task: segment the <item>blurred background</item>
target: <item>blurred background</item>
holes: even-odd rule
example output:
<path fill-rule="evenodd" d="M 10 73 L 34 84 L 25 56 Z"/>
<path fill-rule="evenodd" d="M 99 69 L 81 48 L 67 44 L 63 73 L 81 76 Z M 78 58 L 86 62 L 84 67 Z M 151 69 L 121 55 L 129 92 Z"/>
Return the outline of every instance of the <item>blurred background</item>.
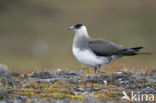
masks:
<path fill-rule="evenodd" d="M 36 67 L 66 68 L 79 67 L 81 64 L 76 60 L 72 54 L 72 43 L 74 35 L 74 31 L 67 31 L 67 28 L 72 25 L 78 23 L 82 23 L 86 25 L 88 29 L 90 36 L 97 38 L 103 38 L 114 42 L 119 44 L 123 44 L 125 47 L 129 47 L 144 46 L 144 52 L 150 52 L 154 55 L 142 55 L 131 57 L 124 57 L 112 63 L 119 64 L 125 64 L 135 66 L 156 66 L 156 26 L 156 0 L 100 0 L 96 1 L 90 0 L 55 0 L 0 0 L 0 63 L 8 66 L 12 69 L 22 69 Z"/>

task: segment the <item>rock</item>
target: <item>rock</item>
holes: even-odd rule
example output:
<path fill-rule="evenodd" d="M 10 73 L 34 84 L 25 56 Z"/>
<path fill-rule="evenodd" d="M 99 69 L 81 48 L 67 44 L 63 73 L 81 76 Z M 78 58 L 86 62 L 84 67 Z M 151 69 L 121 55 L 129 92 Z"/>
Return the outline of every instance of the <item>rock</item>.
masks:
<path fill-rule="evenodd" d="M 82 75 L 83 74 L 83 70 L 77 70 L 73 72 L 77 75 Z"/>
<path fill-rule="evenodd" d="M 48 78 L 52 78 L 51 74 L 47 71 L 43 71 L 45 72 L 34 72 L 33 76 L 32 77 L 44 79 Z"/>
<path fill-rule="evenodd" d="M 107 85 L 107 81 L 105 80 L 103 80 L 104 85 L 106 86 Z"/>
<path fill-rule="evenodd" d="M 4 77 L 9 78 L 10 77 L 6 72 L 2 71 L 0 71 L 0 77 Z"/>
<path fill-rule="evenodd" d="M 0 72 L 3 71 L 8 71 L 8 66 L 3 64 L 0 64 Z"/>
<path fill-rule="evenodd" d="M 95 88 L 92 90 L 97 91 L 102 90 L 99 88 Z"/>
<path fill-rule="evenodd" d="M 61 72 L 62 71 L 59 67 L 57 70 L 57 72 Z"/>
<path fill-rule="evenodd" d="M 2 96 L 2 100 L 3 98 L 7 103 L 11 103 L 11 99 L 9 97 L 8 93 L 7 93 L 5 88 L 1 87 L 0 88 L 0 95 Z"/>
<path fill-rule="evenodd" d="M 33 100 L 29 103 L 51 103 L 49 101 L 45 100 L 39 101 L 41 100 Z"/>
<path fill-rule="evenodd" d="M 4 100 L 0 100 L 0 103 L 8 103 Z"/>
<path fill-rule="evenodd" d="M 147 76 L 146 79 L 147 81 L 152 83 L 156 83 L 156 73 L 154 73 L 150 76 Z"/>
<path fill-rule="evenodd" d="M 131 75 L 136 74 L 132 71 L 128 71 L 127 73 Z"/>
<path fill-rule="evenodd" d="M 70 70 L 66 70 L 65 72 L 66 74 L 70 74 Z"/>
<path fill-rule="evenodd" d="M 10 76 L 14 76 L 15 77 L 19 76 L 19 73 L 17 72 L 13 72 L 9 73 Z"/>
<path fill-rule="evenodd" d="M 83 88 L 77 88 L 76 91 L 79 91 L 84 92 L 86 90 Z"/>
<path fill-rule="evenodd" d="M 146 80 L 146 78 L 140 75 L 137 75 L 133 76 L 137 83 L 138 82 L 145 82 Z"/>
<path fill-rule="evenodd" d="M 120 75 L 121 74 L 123 73 L 121 72 L 116 72 L 116 74 Z"/>
<path fill-rule="evenodd" d="M 58 103 L 71 103 L 71 100 L 68 98 L 66 98 L 62 100 Z"/>
<path fill-rule="evenodd" d="M 23 101 L 19 100 L 15 100 L 11 103 L 23 103 Z"/>
<path fill-rule="evenodd" d="M 147 88 L 144 88 L 138 91 L 142 94 L 155 94 L 156 96 L 156 90 L 150 87 L 145 87 Z"/>
<path fill-rule="evenodd" d="M 89 95 L 84 98 L 87 100 L 87 103 L 101 103 L 101 101 L 100 101 L 96 98 L 95 98 L 92 96 Z"/>
<path fill-rule="evenodd" d="M 2 64 L 0 64 L 0 77 L 7 77 L 8 78 L 9 77 L 6 72 L 7 70 L 8 72 L 8 67 L 6 65 Z"/>
<path fill-rule="evenodd" d="M 112 103 L 121 102 L 120 99 L 122 99 L 118 96 L 118 89 L 120 90 L 119 91 L 124 90 L 128 94 L 132 91 L 142 94 L 148 93 L 152 94 L 156 94 L 155 86 L 156 80 L 156 72 L 147 71 L 143 74 L 138 72 L 137 74 L 131 71 L 125 71 L 108 74 L 86 76 L 82 70 L 78 70 L 74 71 L 67 70 L 66 72 L 56 71 L 48 71 L 36 72 L 32 72 L 31 75 L 27 74 L 23 75 L 28 75 L 27 78 L 21 78 L 21 74 L 17 72 L 12 72 L 8 73 L 3 71 L 0 71 L 0 86 L 3 85 L 8 89 L 10 94 L 9 95 L 10 98 L 6 99 L 7 101 L 15 103 L 24 103 L 28 100 L 29 100 L 33 103 L 47 103 L 51 102 L 58 103 L 68 103 L 72 102 L 77 103 L 101 103 L 105 102 L 108 103 Z M 36 96 L 32 95 L 30 96 L 18 94 L 12 87 L 20 89 L 22 88 L 22 92 L 23 94 L 25 89 L 32 92 L 33 94 L 33 89 L 37 89 L 38 90 L 34 93 L 44 93 L 46 94 L 43 94 L 45 99 L 40 99 Z M 57 91 L 55 91 L 56 93 L 57 99 L 52 96 L 48 97 L 46 93 L 48 93 L 49 93 L 49 89 L 45 89 L 44 86 L 47 88 L 51 86 L 51 85 L 59 91 L 59 88 L 69 91 L 59 96 L 59 93 L 57 95 Z M 104 91 L 108 89 L 112 90 L 113 95 L 112 96 L 116 95 L 111 100 L 107 99 L 107 96 L 99 100 L 96 94 L 104 92 Z M 8 92 L 3 92 L 3 89 L 0 96 L 3 98 L 8 98 L 4 94 Z M 53 93 L 53 87 L 51 87 L 51 89 Z M 7 102 L 3 101 L 1 101 L 5 103 Z M 61 86 L 56 86 L 59 85 Z M 65 92 L 60 92 L 63 93 Z"/>

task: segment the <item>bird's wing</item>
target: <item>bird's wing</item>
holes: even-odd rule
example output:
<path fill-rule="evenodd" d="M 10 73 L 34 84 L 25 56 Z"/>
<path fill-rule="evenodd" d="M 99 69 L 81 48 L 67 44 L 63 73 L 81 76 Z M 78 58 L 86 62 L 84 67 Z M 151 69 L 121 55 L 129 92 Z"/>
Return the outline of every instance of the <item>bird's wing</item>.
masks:
<path fill-rule="evenodd" d="M 110 56 L 115 54 L 124 49 L 125 48 L 121 45 L 118 45 L 112 42 L 106 40 L 98 39 L 90 39 L 88 42 L 88 46 L 96 55 L 101 56 Z"/>

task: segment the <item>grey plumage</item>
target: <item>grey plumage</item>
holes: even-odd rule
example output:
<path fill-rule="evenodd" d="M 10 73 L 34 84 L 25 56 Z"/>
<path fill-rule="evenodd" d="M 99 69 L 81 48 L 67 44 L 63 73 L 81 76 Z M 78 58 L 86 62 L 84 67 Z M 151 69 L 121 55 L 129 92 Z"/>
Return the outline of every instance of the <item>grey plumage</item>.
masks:
<path fill-rule="evenodd" d="M 75 30 L 76 33 L 74 38 L 73 45 L 73 53 L 76 58 L 82 63 L 88 66 L 96 67 L 94 73 L 96 73 L 96 71 L 100 71 L 100 67 L 103 65 L 107 64 L 111 61 L 117 58 L 124 56 L 131 56 L 139 54 L 150 54 L 148 53 L 139 53 L 139 52 L 143 47 L 128 48 L 124 48 L 122 45 L 118 45 L 110 41 L 105 40 L 101 39 L 98 39 L 90 38 L 88 35 L 86 27 L 82 24 L 77 24 L 69 28 L 69 30 Z"/>
<path fill-rule="evenodd" d="M 118 45 L 112 42 L 106 40 L 98 39 L 90 39 L 90 41 L 88 43 L 89 48 L 98 56 L 111 56 L 124 49 L 124 47 L 120 45 Z"/>
<path fill-rule="evenodd" d="M 137 52 L 144 47 L 127 48 L 125 48 L 121 45 L 118 45 L 110 41 L 105 40 L 101 39 L 94 39 L 89 37 L 81 36 L 83 37 L 78 37 L 80 38 L 76 40 L 78 41 L 74 41 L 76 42 L 74 43 L 77 48 L 78 46 L 80 50 L 89 49 L 94 52 L 97 56 L 103 56 L 107 57 L 110 61 L 113 60 L 112 56 L 114 56 L 114 59 L 122 56 L 130 56 L 139 54 L 141 53 L 135 53 Z M 142 53 L 145 54 L 149 54 L 147 53 Z"/>
<path fill-rule="evenodd" d="M 80 48 L 78 49 L 83 50 L 87 48 L 88 49 L 89 49 L 88 44 L 90 40 L 90 38 L 85 36 L 83 36 L 75 35 L 74 43 L 73 44 L 74 46 Z"/>

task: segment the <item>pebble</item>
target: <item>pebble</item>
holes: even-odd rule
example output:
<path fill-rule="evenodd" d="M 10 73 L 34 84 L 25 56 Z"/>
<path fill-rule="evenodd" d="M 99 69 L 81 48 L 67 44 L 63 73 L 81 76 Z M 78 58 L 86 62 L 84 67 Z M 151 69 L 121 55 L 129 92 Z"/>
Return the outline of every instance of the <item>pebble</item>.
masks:
<path fill-rule="evenodd" d="M 86 90 L 83 88 L 77 88 L 76 91 L 79 91 L 84 92 Z"/>
<path fill-rule="evenodd" d="M 150 87 L 145 87 L 147 88 L 144 88 L 140 90 L 139 89 L 140 93 L 145 94 L 155 94 L 156 96 L 156 90 Z"/>
<path fill-rule="evenodd" d="M 116 72 L 116 74 L 122 74 L 124 72 Z"/>
<path fill-rule="evenodd" d="M 49 82 L 53 83 L 58 83 L 57 80 L 59 80 L 64 81 L 61 83 L 78 84 L 80 85 L 70 90 L 72 91 L 76 91 L 75 94 L 76 92 L 78 97 L 79 93 L 82 93 L 88 96 L 85 96 L 85 100 L 89 103 L 101 103 L 101 101 L 91 95 L 91 93 L 101 92 L 102 90 L 102 88 L 96 87 L 81 87 L 79 86 L 83 83 L 89 84 L 90 83 L 99 84 L 105 86 L 113 85 L 126 90 L 130 90 L 141 93 L 149 93 L 156 94 L 156 89 L 153 84 L 156 83 L 156 72 L 149 73 L 147 73 L 151 75 L 142 75 L 142 74 L 138 72 L 137 74 L 133 72 L 129 71 L 125 72 L 126 71 L 118 72 L 114 73 L 110 75 L 106 74 L 104 74 L 96 76 L 97 75 L 89 76 L 91 75 L 85 76 L 82 70 L 72 71 L 68 70 L 64 73 L 62 72 L 58 72 L 61 70 L 58 70 L 54 71 L 48 71 L 38 72 L 34 72 L 32 76 L 28 76 L 25 80 L 24 82 L 32 81 Z M 9 86 L 12 85 L 15 87 L 21 86 L 17 83 L 21 81 L 20 80 L 16 81 L 13 79 L 11 78 L 16 78 L 21 75 L 17 72 L 12 72 L 8 73 L 4 71 L 0 71 L 0 77 L 6 78 L 2 81 L 1 80 L 1 84 L 5 84 L 6 81 L 9 85 Z M 68 98 L 65 98 L 61 100 L 58 100 L 58 103 L 68 103 L 72 100 Z M 32 99 L 34 100 L 30 103 L 48 103 L 50 102 L 46 100 L 41 102 L 37 99 Z M 20 99 L 21 100 L 27 100 L 25 99 L 29 97 L 22 97 L 22 96 L 18 98 L 17 99 L 14 103 L 18 103 Z M 148 83 L 148 85 L 137 85 L 140 83 Z M 36 98 L 35 96 L 31 98 Z"/>
<path fill-rule="evenodd" d="M 100 101 L 96 98 L 92 96 L 89 95 L 84 98 L 89 102 L 87 103 L 101 103 L 101 101 Z"/>
<path fill-rule="evenodd" d="M 105 79 L 103 82 L 105 86 L 107 85 L 107 81 Z"/>
<path fill-rule="evenodd" d="M 0 72 L 3 71 L 8 71 L 8 66 L 4 64 L 0 64 Z"/>

